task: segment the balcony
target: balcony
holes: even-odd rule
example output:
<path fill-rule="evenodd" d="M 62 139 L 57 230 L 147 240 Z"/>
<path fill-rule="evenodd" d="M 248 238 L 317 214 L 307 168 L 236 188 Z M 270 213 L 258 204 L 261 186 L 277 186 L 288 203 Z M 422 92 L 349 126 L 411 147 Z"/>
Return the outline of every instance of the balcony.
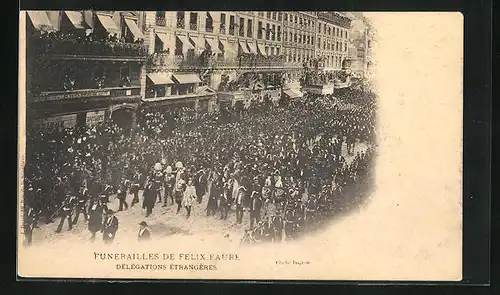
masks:
<path fill-rule="evenodd" d="M 214 27 L 212 26 L 208 26 L 210 27 L 205 27 L 205 31 L 211 33 L 213 33 Z"/>
<path fill-rule="evenodd" d="M 226 30 L 225 26 L 221 25 L 220 30 L 220 34 L 226 34 Z"/>
<path fill-rule="evenodd" d="M 176 27 L 179 29 L 185 29 L 185 23 L 184 19 L 177 19 L 177 22 Z"/>
<path fill-rule="evenodd" d="M 57 38 L 52 38 L 48 37 L 41 39 L 35 39 L 32 47 L 37 54 L 44 55 L 87 55 L 92 57 L 101 56 L 108 56 L 147 57 L 147 45 L 136 43 L 127 43 L 107 41 L 101 40 L 97 41 L 77 40 L 68 40 Z"/>
<path fill-rule="evenodd" d="M 159 26 L 166 26 L 166 21 L 165 17 L 156 17 L 156 25 Z"/>
<path fill-rule="evenodd" d="M 128 100 L 132 101 L 140 98 L 140 86 L 133 86 L 129 87 L 114 87 L 98 89 L 85 89 L 66 91 L 58 91 L 42 92 L 38 94 L 33 94 L 31 102 L 39 102 L 62 101 L 66 102 L 89 98 L 94 99 L 107 99 L 113 101 L 117 101 Z"/>
<path fill-rule="evenodd" d="M 197 31 L 198 29 L 198 27 L 196 23 L 190 23 L 189 26 L 190 30 L 192 30 Z"/>

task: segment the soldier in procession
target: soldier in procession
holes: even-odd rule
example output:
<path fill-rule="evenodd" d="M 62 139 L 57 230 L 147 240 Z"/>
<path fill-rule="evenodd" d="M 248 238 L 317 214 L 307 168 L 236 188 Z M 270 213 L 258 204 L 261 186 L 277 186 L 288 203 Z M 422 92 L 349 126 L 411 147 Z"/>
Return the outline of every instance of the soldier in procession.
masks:
<path fill-rule="evenodd" d="M 139 202 L 139 192 L 141 185 L 142 176 L 140 171 L 135 171 L 135 173 L 133 177 L 131 186 L 130 191 L 130 192 L 133 196 L 133 201 L 132 199 L 131 207 L 132 207 L 137 203 Z"/>
<path fill-rule="evenodd" d="M 59 212 L 61 216 L 60 222 L 56 230 L 56 233 L 60 233 L 63 227 L 64 223 L 64 222 L 67 218 L 68 224 L 68 230 L 72 230 L 73 226 L 72 217 L 72 213 L 75 207 L 77 200 L 77 199 L 70 191 L 68 195 L 66 198 L 63 203 L 63 204 L 60 208 Z"/>
<path fill-rule="evenodd" d="M 114 215 L 114 211 L 110 209 L 108 209 L 105 216 L 103 226 L 102 232 L 103 234 L 103 240 L 105 244 L 109 244 L 112 243 L 115 237 L 118 230 L 119 222 L 118 218 Z"/>
<path fill-rule="evenodd" d="M 76 204 L 75 216 L 72 224 L 76 224 L 78 221 L 79 215 L 82 213 L 84 217 L 85 221 L 88 221 L 88 215 L 86 206 L 90 198 L 89 190 L 84 186 L 82 186 L 78 195 L 77 201 Z"/>
<path fill-rule="evenodd" d="M 167 166 L 165 170 L 165 174 L 164 193 L 164 203 L 163 207 L 167 206 L 168 199 L 172 200 L 171 201 L 171 204 L 174 204 L 174 194 L 175 178 L 176 178 L 171 166 Z"/>
<path fill-rule="evenodd" d="M 121 182 L 120 180 L 119 188 L 117 192 L 117 197 L 119 201 L 119 207 L 118 211 L 123 211 L 123 207 L 125 207 L 125 210 L 128 210 L 129 206 L 126 200 L 127 194 L 128 185 L 129 181 L 124 178 L 126 177 L 122 177 Z"/>

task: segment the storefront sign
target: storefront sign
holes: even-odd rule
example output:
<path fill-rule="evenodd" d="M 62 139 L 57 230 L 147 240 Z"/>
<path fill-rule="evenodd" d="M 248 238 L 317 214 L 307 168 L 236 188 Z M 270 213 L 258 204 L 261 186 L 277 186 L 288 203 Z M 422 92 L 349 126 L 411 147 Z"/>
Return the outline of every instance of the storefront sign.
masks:
<path fill-rule="evenodd" d="M 77 91 L 73 91 L 66 93 L 57 92 L 57 93 L 52 92 L 48 92 L 40 94 L 41 95 L 35 99 L 37 100 L 48 101 L 52 100 L 71 99 L 81 98 L 85 97 L 104 96 L 110 96 L 110 93 L 111 94 L 109 90 L 75 90 Z"/>
<path fill-rule="evenodd" d="M 70 114 L 72 115 L 55 116 L 35 121 L 34 123 L 37 127 L 41 129 L 60 130 L 73 127 L 76 126 L 77 116 L 76 114 Z"/>
<path fill-rule="evenodd" d="M 101 111 L 91 112 L 87 112 L 86 117 L 86 124 L 89 125 L 93 125 L 102 122 L 104 122 L 105 118 L 105 111 L 103 110 Z"/>

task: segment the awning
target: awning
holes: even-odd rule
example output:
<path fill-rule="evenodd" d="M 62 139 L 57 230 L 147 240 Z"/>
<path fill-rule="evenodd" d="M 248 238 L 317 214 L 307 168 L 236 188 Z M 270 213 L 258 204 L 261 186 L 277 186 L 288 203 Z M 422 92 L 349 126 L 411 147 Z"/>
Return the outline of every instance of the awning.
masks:
<path fill-rule="evenodd" d="M 97 14 L 97 17 L 102 25 L 108 33 L 110 33 L 114 34 L 114 33 L 118 34 L 120 30 L 119 29 L 111 17 L 112 16 Z"/>
<path fill-rule="evenodd" d="M 257 49 L 256 43 L 251 41 L 247 41 L 247 43 L 251 53 L 256 54 L 258 54 Z"/>
<path fill-rule="evenodd" d="M 203 38 L 200 38 L 196 36 L 189 36 L 189 37 L 193 43 L 194 43 L 196 48 L 201 50 L 205 50 L 205 42 Z"/>
<path fill-rule="evenodd" d="M 156 33 L 156 35 L 163 43 L 164 44 L 168 43 L 168 38 L 166 34 L 160 33 Z"/>
<path fill-rule="evenodd" d="M 164 73 L 159 72 L 161 73 L 153 73 L 147 74 L 147 78 L 151 80 L 152 83 L 156 85 L 169 84 L 174 84 L 174 82 L 171 78 L 169 74 L 162 72 Z"/>
<path fill-rule="evenodd" d="M 180 84 L 194 84 L 202 82 L 197 74 L 173 74 L 172 76 L 177 83 Z"/>
<path fill-rule="evenodd" d="M 35 28 L 36 29 L 40 31 L 50 32 L 55 31 L 54 27 L 50 21 L 49 17 L 45 11 L 28 11 L 27 13 L 33 24 Z"/>
<path fill-rule="evenodd" d="M 183 48 L 187 50 L 188 49 L 194 49 L 194 47 L 189 41 L 186 36 L 182 36 L 178 35 L 179 36 L 175 36 L 183 43 Z"/>
<path fill-rule="evenodd" d="M 257 43 L 258 50 L 261 55 L 266 56 L 267 56 L 265 49 L 264 44 L 260 43 Z"/>
<path fill-rule="evenodd" d="M 227 40 L 220 40 L 220 41 L 222 44 L 225 52 L 226 51 L 234 52 L 234 50 L 229 44 Z"/>
<path fill-rule="evenodd" d="M 218 54 L 218 53 L 222 53 L 218 45 L 219 41 L 217 39 L 213 39 L 207 38 L 205 39 L 209 45 L 212 52 Z"/>
<path fill-rule="evenodd" d="M 65 14 L 69 20 L 72 25 L 77 29 L 88 29 L 91 27 L 85 22 L 84 18 L 83 13 L 78 11 L 64 11 Z"/>
<path fill-rule="evenodd" d="M 284 90 L 284 94 L 285 94 L 290 98 L 298 98 L 303 97 L 303 96 L 302 92 L 293 90 L 291 89 L 286 89 L 288 90 Z"/>
<path fill-rule="evenodd" d="M 243 41 L 239 41 L 240 48 L 242 49 L 243 53 L 249 54 L 250 52 L 247 47 L 246 43 Z"/>
<path fill-rule="evenodd" d="M 139 28 L 135 22 L 131 19 L 129 19 L 125 18 L 124 20 L 127 26 L 134 37 L 136 39 L 144 39 L 144 35 Z"/>

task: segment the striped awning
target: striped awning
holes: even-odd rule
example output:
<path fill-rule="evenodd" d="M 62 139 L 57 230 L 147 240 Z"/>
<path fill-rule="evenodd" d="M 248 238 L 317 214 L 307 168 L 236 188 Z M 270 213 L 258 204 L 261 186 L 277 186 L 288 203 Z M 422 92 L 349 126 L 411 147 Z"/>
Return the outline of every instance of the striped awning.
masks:
<path fill-rule="evenodd" d="M 256 54 L 258 54 L 257 49 L 256 43 L 251 41 L 247 41 L 247 43 L 251 53 Z"/>
<path fill-rule="evenodd" d="M 205 38 L 205 39 L 209 45 L 212 52 L 218 54 L 218 53 L 222 53 L 218 46 L 219 42 L 217 39 Z"/>
<path fill-rule="evenodd" d="M 220 40 L 221 44 L 222 43 L 224 51 L 236 52 L 234 50 L 229 44 L 227 40 Z"/>
<path fill-rule="evenodd" d="M 147 74 L 147 78 L 154 84 L 156 85 L 169 84 L 174 84 L 174 82 L 169 74 L 162 72 L 158 73 L 153 73 Z"/>
<path fill-rule="evenodd" d="M 144 35 L 141 31 L 137 25 L 134 20 L 125 18 L 124 20 L 127 26 L 134 37 L 134 39 L 144 39 Z"/>
<path fill-rule="evenodd" d="M 265 50 L 264 44 L 260 43 L 257 43 L 258 50 L 261 55 L 266 56 L 267 56 L 267 54 Z"/>
<path fill-rule="evenodd" d="M 200 83 L 202 82 L 197 74 L 193 74 L 192 73 L 188 74 L 172 74 L 173 80 L 179 84 L 193 84 Z"/>
<path fill-rule="evenodd" d="M 249 54 L 250 52 L 245 42 L 243 41 L 239 41 L 239 45 L 243 53 Z"/>
<path fill-rule="evenodd" d="M 44 11 L 28 11 L 27 13 L 33 25 L 37 30 L 47 32 L 51 32 L 55 31 L 55 29 L 50 20 L 46 12 Z"/>
<path fill-rule="evenodd" d="M 75 29 L 88 29 L 91 27 L 85 22 L 83 13 L 79 11 L 64 11 L 64 13 L 67 17 Z"/>
<path fill-rule="evenodd" d="M 189 41 L 186 36 L 179 35 L 175 36 L 183 43 L 183 47 L 185 50 L 190 49 L 194 49 L 194 46 Z"/>
<path fill-rule="evenodd" d="M 119 34 L 119 29 L 111 17 L 111 16 L 99 14 L 98 13 L 97 17 L 100 22 L 104 28 L 108 33 L 115 34 Z"/>
<path fill-rule="evenodd" d="M 205 50 L 205 41 L 204 39 L 197 36 L 189 36 L 190 40 L 195 44 L 195 48 L 199 50 Z"/>

